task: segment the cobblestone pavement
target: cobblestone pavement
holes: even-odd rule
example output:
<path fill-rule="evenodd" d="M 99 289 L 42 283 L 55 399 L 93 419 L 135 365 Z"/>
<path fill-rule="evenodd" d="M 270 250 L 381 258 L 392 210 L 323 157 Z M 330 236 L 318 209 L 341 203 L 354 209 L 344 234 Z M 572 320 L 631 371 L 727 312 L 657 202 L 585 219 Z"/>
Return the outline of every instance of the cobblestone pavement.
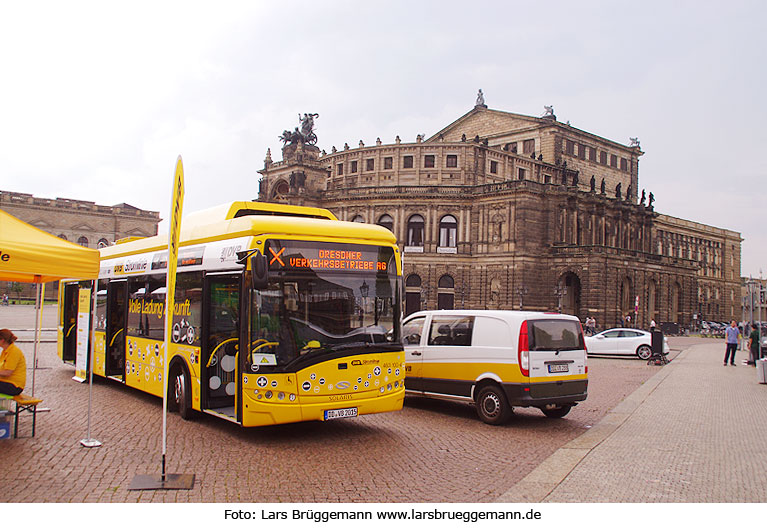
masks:
<path fill-rule="evenodd" d="M 592 429 L 562 447 L 497 501 L 512 502 L 714 503 L 767 502 L 767 458 L 764 446 L 767 438 L 767 385 L 758 383 L 756 369 L 741 363 L 748 353 L 738 350 L 736 367 L 723 366 L 724 340 L 699 340 L 697 344 L 687 349 L 610 412 Z"/>
<path fill-rule="evenodd" d="M 111 382 L 95 380 L 92 389 L 91 435 L 87 435 L 89 386 L 72 381 L 73 369 L 56 358 L 55 333 L 45 330 L 38 352 L 35 394 L 51 412 L 38 415 L 37 435 L 30 439 L 31 421 L 26 417 L 19 428 L 23 438 L 0 441 L 0 502 L 261 502 L 495 502 L 559 449 L 597 427 L 610 410 L 656 374 L 675 366 L 657 367 L 632 359 L 589 359 L 589 398 L 562 420 L 547 419 L 537 410 L 519 410 L 508 426 L 492 427 L 480 422 L 471 406 L 408 398 L 403 411 L 324 423 L 314 422 L 248 429 L 204 415 L 188 423 L 172 413 L 168 417 L 167 472 L 196 475 L 192 490 L 130 491 L 126 489 L 135 475 L 160 474 L 162 448 L 161 400 Z M 26 392 L 31 394 L 32 332 L 21 332 L 34 327 L 33 307 L 0 307 L 0 326 L 15 330 L 30 367 Z M 56 306 L 44 307 L 42 329 L 55 328 Z M 83 448 L 79 441 L 89 436 L 104 443 L 100 448 Z M 746 367 L 724 371 L 718 375 L 745 376 Z M 691 340 L 672 341 L 672 348 L 682 347 Z M 729 441 L 726 430 L 717 437 Z M 722 414 L 723 407 L 708 413 Z"/>

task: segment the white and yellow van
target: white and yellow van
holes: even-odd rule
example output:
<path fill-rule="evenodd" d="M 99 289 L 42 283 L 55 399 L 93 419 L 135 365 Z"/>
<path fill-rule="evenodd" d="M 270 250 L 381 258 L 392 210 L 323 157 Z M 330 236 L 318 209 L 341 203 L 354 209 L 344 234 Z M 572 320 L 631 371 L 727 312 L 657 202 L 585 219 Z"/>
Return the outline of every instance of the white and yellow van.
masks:
<path fill-rule="evenodd" d="M 582 329 L 578 317 L 556 313 L 478 310 L 417 311 L 403 321 L 403 338 L 406 357 L 406 394 L 473 402 L 481 419 L 487 423 L 495 425 L 503 423 L 511 416 L 513 407 L 538 407 L 549 418 L 562 418 L 575 405 L 587 397 L 587 376 L 586 351 Z"/>

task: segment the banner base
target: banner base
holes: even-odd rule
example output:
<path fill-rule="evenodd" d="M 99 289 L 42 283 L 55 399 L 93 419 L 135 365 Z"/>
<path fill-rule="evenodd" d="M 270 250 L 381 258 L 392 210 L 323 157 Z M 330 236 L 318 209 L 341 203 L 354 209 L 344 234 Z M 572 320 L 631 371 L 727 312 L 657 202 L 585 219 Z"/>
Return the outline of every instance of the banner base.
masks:
<path fill-rule="evenodd" d="M 84 447 L 92 448 L 93 447 L 101 447 L 102 443 L 96 439 L 92 439 L 88 438 L 89 439 L 82 439 L 79 443 Z"/>
<path fill-rule="evenodd" d="M 166 474 L 164 481 L 161 475 L 138 475 L 134 477 L 127 490 L 141 490 L 182 489 L 192 489 L 194 485 L 195 474 Z"/>

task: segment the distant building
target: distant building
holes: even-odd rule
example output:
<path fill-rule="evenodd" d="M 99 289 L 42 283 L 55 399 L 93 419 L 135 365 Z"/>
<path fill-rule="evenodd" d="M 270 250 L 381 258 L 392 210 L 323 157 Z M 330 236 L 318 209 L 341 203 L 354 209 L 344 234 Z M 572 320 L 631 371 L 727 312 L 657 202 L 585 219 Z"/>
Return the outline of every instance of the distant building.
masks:
<path fill-rule="evenodd" d="M 61 198 L 51 199 L 36 197 L 30 194 L 0 191 L 0 209 L 31 225 L 68 241 L 92 248 L 98 248 L 113 244 L 117 240 L 128 237 L 143 237 L 156 235 L 160 218 L 158 212 L 142 210 L 124 203 L 113 206 L 97 205 L 93 202 Z M 0 282 L 0 292 L 9 294 L 12 300 L 18 297 L 34 297 L 27 288 L 20 292 L 10 292 L 9 283 Z M 55 297 L 55 293 L 49 288 L 46 297 Z"/>
<path fill-rule="evenodd" d="M 747 321 L 752 321 L 767 322 L 767 279 L 744 277 L 741 280 L 742 317 L 738 320 Z"/>
<path fill-rule="evenodd" d="M 483 308 L 559 310 L 584 318 L 593 315 L 601 328 L 619 324 L 622 316 L 631 315 L 632 325 L 647 326 L 652 319 L 690 327 L 699 319 L 725 320 L 741 313 L 740 286 L 741 236 L 736 232 L 656 213 L 652 194 L 640 189 L 639 160 L 643 153 L 635 137 L 626 146 L 559 122 L 549 106 L 541 118 L 488 109 L 481 98 L 473 109 L 429 138 L 418 136 L 414 142 L 381 143 L 324 151 L 294 135 L 283 138 L 282 161 L 274 162 L 268 151 L 259 188 L 258 200 L 329 208 L 342 220 L 378 223 L 394 231 L 403 252 L 406 312 L 427 308 Z"/>

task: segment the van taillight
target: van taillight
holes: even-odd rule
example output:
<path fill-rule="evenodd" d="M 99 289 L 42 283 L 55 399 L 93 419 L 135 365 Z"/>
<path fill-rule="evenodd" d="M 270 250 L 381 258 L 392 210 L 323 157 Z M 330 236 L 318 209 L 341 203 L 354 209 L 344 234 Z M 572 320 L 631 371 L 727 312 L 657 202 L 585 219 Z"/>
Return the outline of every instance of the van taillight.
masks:
<path fill-rule="evenodd" d="M 523 376 L 529 377 L 529 343 L 527 325 L 527 321 L 523 321 L 520 328 L 520 332 L 518 344 L 518 362 L 520 370 Z"/>
<path fill-rule="evenodd" d="M 584 363 L 585 373 L 588 374 L 588 368 L 587 361 L 588 353 L 584 335 L 582 325 L 580 321 L 579 320 L 580 334 L 579 339 L 584 351 Z"/>
<path fill-rule="evenodd" d="M 583 348 L 584 351 L 587 355 L 587 349 L 583 330 L 581 322 L 579 320 L 579 326 L 580 330 L 579 339 L 580 343 Z"/>

